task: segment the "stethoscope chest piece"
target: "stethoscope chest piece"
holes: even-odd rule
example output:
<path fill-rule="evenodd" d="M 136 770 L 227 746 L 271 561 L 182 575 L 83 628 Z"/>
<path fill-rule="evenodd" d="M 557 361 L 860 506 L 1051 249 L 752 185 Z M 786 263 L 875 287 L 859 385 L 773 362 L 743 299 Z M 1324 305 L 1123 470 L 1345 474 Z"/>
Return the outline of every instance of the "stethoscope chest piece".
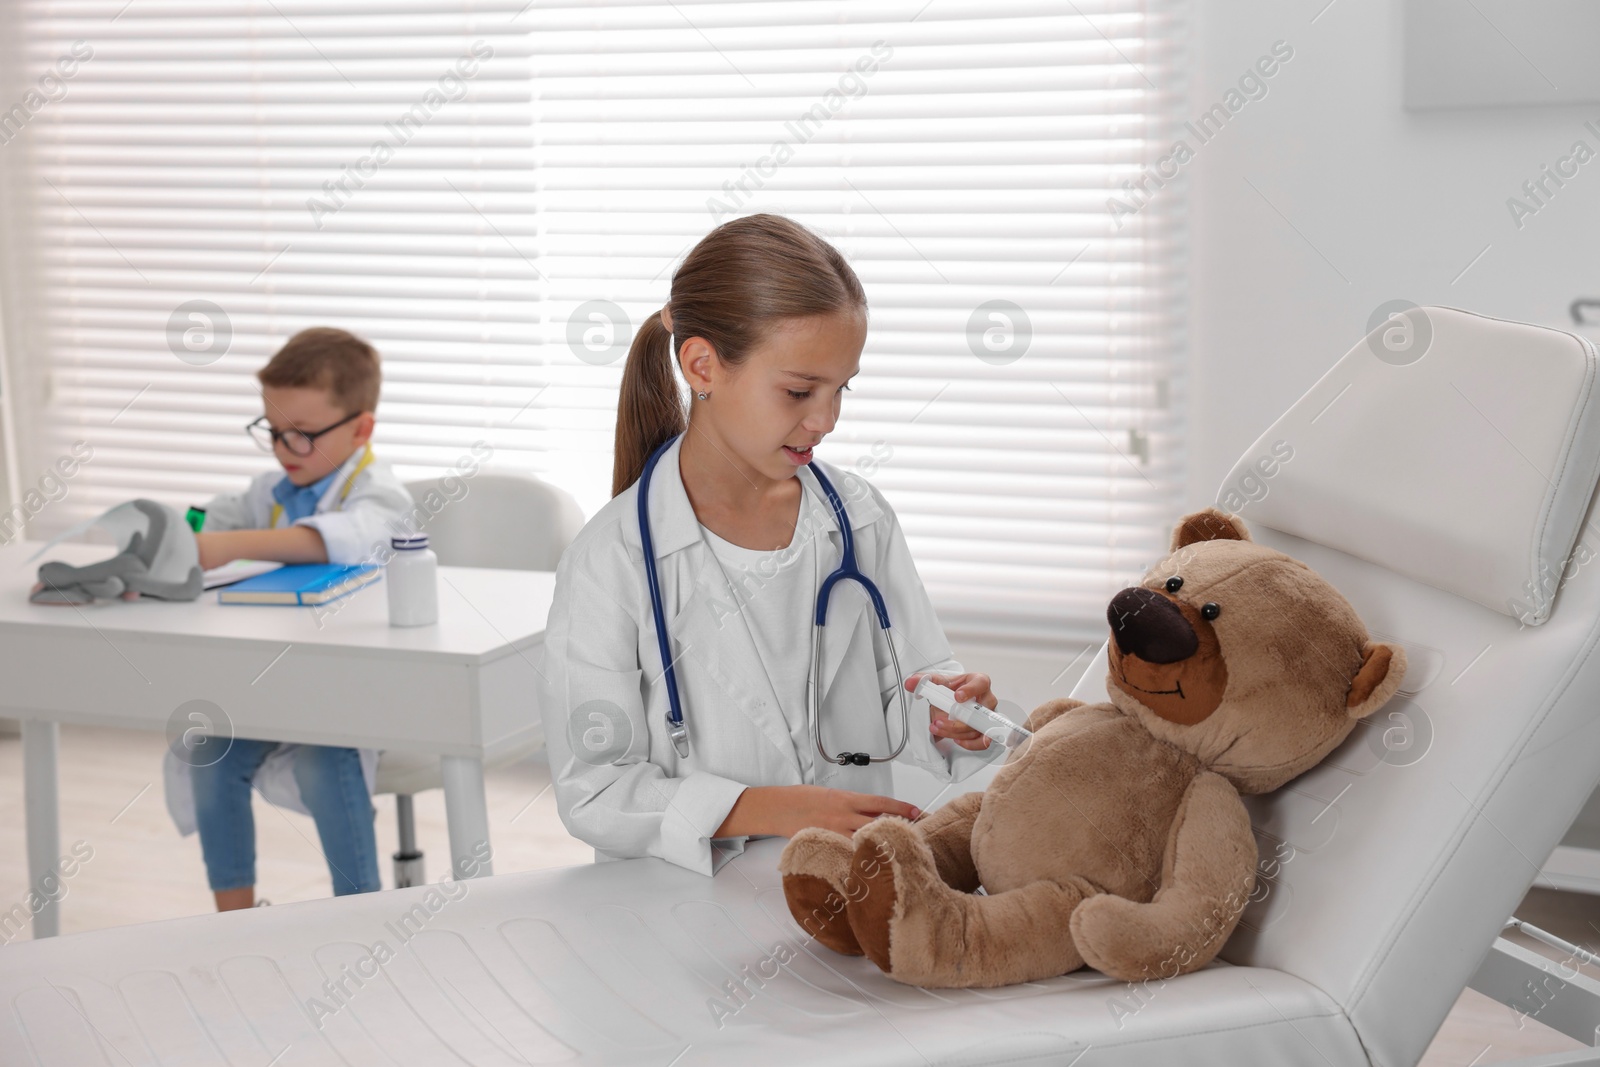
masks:
<path fill-rule="evenodd" d="M 686 728 L 681 721 L 674 723 L 670 711 L 666 716 L 668 735 L 679 758 L 684 759 L 688 758 L 689 752 L 689 746 Z"/>

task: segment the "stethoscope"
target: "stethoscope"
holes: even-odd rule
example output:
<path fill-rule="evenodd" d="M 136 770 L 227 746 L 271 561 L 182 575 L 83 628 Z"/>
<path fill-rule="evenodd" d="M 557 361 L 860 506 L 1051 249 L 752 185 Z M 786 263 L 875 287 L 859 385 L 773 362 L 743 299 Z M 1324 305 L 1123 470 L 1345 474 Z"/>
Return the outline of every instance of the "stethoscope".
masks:
<path fill-rule="evenodd" d="M 817 594 L 811 655 L 811 684 L 808 710 L 813 738 L 820 756 L 832 764 L 861 766 L 893 760 L 903 750 L 910 732 L 906 694 L 892 637 L 885 599 L 874 583 L 859 569 L 856 560 L 852 530 L 842 499 L 814 460 L 807 465 L 820 484 L 830 504 L 842 538 L 841 565 L 824 579 Z M 856 581 L 869 596 L 890 651 L 898 690 L 901 719 L 900 741 L 888 756 L 876 757 L 864 752 L 841 752 L 835 757 L 824 749 L 820 727 L 821 645 L 830 595 L 836 583 L 846 579 Z M 653 471 L 660 457 L 680 435 L 676 435 L 659 446 L 647 460 L 640 479 L 638 495 L 638 518 L 651 605 L 669 702 L 666 718 L 668 733 L 680 758 L 688 757 L 689 746 L 663 612 L 648 513 L 648 494 Z"/>

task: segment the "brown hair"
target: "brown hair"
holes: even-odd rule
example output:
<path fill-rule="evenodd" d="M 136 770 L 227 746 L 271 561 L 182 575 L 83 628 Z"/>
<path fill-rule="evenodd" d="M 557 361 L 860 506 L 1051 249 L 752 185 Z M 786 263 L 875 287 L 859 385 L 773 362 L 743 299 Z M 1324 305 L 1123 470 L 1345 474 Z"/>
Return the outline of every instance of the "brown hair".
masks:
<path fill-rule="evenodd" d="M 696 245 L 672 277 L 668 310 L 674 327 L 669 335 L 659 313 L 648 316 L 633 339 L 625 364 L 619 398 L 614 447 L 613 497 L 638 480 L 649 456 L 663 442 L 687 429 L 687 414 L 673 370 L 684 339 L 699 336 L 710 342 L 723 366 L 740 366 L 765 336 L 784 321 L 866 308 L 865 291 L 850 265 L 831 244 L 807 228 L 785 217 L 762 213 L 731 220 L 715 228 Z"/>
<path fill-rule="evenodd" d="M 292 336 L 256 375 L 261 385 L 279 388 L 309 387 L 328 390 L 335 404 L 351 413 L 374 411 L 378 403 L 381 380 L 378 354 L 370 344 L 346 330 L 329 327 L 315 327 L 302 330 Z"/>

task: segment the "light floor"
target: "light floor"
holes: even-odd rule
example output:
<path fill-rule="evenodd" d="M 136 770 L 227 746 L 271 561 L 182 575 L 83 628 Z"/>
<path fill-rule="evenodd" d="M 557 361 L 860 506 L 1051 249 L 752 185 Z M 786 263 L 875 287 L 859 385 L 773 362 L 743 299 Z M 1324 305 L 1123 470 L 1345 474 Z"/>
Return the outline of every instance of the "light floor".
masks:
<path fill-rule="evenodd" d="M 92 857 L 69 882 L 61 920 L 64 933 L 207 912 L 213 909 L 196 836 L 180 839 L 165 809 L 160 775 L 163 735 L 101 728 L 63 727 L 60 744 L 61 835 L 64 853 L 81 840 L 93 849 Z M 503 873 L 592 862 L 592 850 L 566 834 L 555 812 L 543 755 L 488 773 L 486 786 L 496 872 Z M 1427 1067 L 1475 1067 L 1531 1055 L 1577 1049 L 1580 1045 L 1468 989 L 1459 999 L 1422 1062 Z M 256 795 L 258 896 L 279 903 L 323 897 L 330 893 L 328 875 L 311 818 L 270 806 Z M 20 740 L 0 735 L 0 912 L 27 896 Z M 1520 917 L 1592 951 L 1600 942 L 1600 898 L 1534 889 L 1517 913 Z M 416 797 L 418 842 L 427 855 L 429 881 L 436 880 L 448 865 L 447 835 L 442 791 L 435 790 Z M 393 884 L 388 857 L 397 849 L 393 796 L 375 797 L 381 873 L 386 887 Z M 1556 959 L 1560 954 L 1526 942 Z"/>

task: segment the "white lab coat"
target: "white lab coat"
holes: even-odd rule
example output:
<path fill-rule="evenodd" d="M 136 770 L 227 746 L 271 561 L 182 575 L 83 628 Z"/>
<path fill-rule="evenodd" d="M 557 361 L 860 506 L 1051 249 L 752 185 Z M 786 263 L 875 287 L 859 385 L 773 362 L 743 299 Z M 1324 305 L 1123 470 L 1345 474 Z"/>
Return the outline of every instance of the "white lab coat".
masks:
<path fill-rule="evenodd" d="M 560 560 L 545 641 L 539 704 L 559 815 L 569 831 L 595 847 L 597 860 L 652 855 L 707 875 L 743 849 L 746 838 L 711 839 L 745 785 L 803 785 L 792 738 L 742 612 L 701 529 L 678 472 L 680 438 L 663 455 L 654 473 L 649 510 L 663 607 L 690 745 L 688 758 L 679 759 L 664 722 L 669 703 L 654 627 L 637 518 L 638 482 L 609 501 L 583 529 Z M 823 733 L 829 749 L 887 753 L 899 739 L 898 679 L 881 630 L 858 584 L 841 582 L 831 598 L 821 664 Z M 906 672 L 960 673 L 892 510 L 872 483 L 822 463 L 849 514 L 859 565 L 885 596 L 900 667 Z M 957 782 L 1004 754 L 1000 745 L 974 752 L 928 734 L 926 713 L 910 702 L 910 737 L 900 757 L 946 781 Z M 843 767 L 816 758 L 816 784 L 885 795 L 893 790 L 888 763 Z M 841 536 L 813 472 L 800 467 L 803 506 L 819 509 L 818 528 L 827 530 L 818 583 L 839 564 Z M 792 608 L 811 615 L 815 597 Z M 595 731 L 599 745 L 585 745 L 585 731 Z"/>
<path fill-rule="evenodd" d="M 357 450 L 341 467 L 318 502 L 316 512 L 291 524 L 315 527 L 324 541 L 330 563 L 349 564 L 382 561 L 381 551 L 394 533 L 414 532 L 406 516 L 414 507 L 412 496 L 387 464 L 376 458 L 351 481 L 348 495 L 342 489 L 360 462 L 364 450 Z M 256 475 L 243 492 L 218 494 L 205 505 L 204 532 L 269 528 L 274 502 L 272 488 L 285 476 L 280 469 Z M 252 780 L 267 801 L 309 815 L 292 772 L 298 744 L 283 743 L 268 755 Z M 165 754 L 163 772 L 167 808 L 181 835 L 186 836 L 197 831 L 190 766 L 169 751 Z M 369 798 L 374 787 L 379 749 L 358 749 Z"/>

